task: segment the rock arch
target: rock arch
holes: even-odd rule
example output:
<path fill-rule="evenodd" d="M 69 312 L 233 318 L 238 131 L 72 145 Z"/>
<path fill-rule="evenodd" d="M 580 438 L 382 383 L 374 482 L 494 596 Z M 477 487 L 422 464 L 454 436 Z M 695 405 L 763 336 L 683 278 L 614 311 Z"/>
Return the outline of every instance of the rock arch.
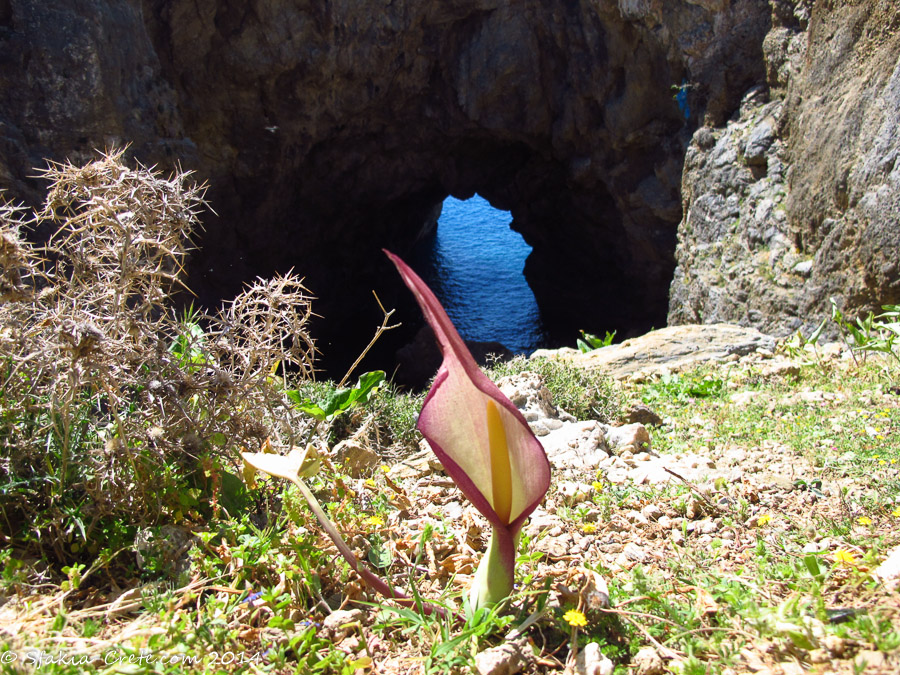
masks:
<path fill-rule="evenodd" d="M 61 0 L 12 2 L 6 37 L 22 34 L 21 48 L 73 60 L 68 77 L 78 94 L 62 112 L 50 106 L 20 114 L 5 100 L 6 128 L 29 129 L 30 137 L 15 141 L 8 172 L 15 184 L 43 154 L 74 156 L 114 140 L 133 141 L 135 154 L 147 161 L 181 161 L 211 183 L 209 197 L 218 215 L 207 218 L 206 233 L 192 266 L 192 285 L 207 301 L 228 296 L 249 278 L 292 266 L 303 273 L 319 299 L 321 343 L 326 354 L 348 348 L 340 336 L 362 333 L 377 314 L 369 290 L 402 297 L 378 251 L 387 244 L 403 254 L 433 218 L 434 209 L 448 193 L 462 198 L 477 191 L 514 215 L 513 226 L 534 249 L 525 273 L 546 318 L 559 335 L 573 336 L 576 328 L 618 328 L 624 334 L 664 325 L 681 207 L 680 180 L 684 153 L 694 128 L 702 120 L 722 122 L 749 86 L 765 79 L 761 45 L 771 19 L 767 0 L 568 0 L 552 3 L 529 0 L 109 0 L 74 9 Z M 691 118 L 685 119 L 671 89 L 688 82 Z M 66 24 L 80 36 L 77 56 L 65 52 Z M 41 37 L 41 29 L 54 25 L 54 38 Z M 22 178 L 19 188 L 36 189 Z M 54 96 L 49 80 L 44 98 Z"/>

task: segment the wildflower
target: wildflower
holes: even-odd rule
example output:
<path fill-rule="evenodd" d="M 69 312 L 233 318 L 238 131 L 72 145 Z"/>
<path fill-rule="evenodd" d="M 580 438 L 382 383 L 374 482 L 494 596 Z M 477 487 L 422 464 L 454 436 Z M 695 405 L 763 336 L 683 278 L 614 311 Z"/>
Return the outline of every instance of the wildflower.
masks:
<path fill-rule="evenodd" d="M 835 563 L 844 566 L 856 566 L 856 561 L 854 556 L 851 551 L 844 549 L 839 549 L 834 552 L 834 557 Z"/>
<path fill-rule="evenodd" d="M 761 527 L 766 525 L 771 522 L 772 518 L 771 514 L 762 514 L 757 520 L 757 524 Z"/>
<path fill-rule="evenodd" d="M 879 465 L 886 465 L 887 463 L 887 461 L 882 459 L 883 460 L 879 460 Z"/>
<path fill-rule="evenodd" d="M 869 517 L 865 516 L 862 516 L 857 518 L 857 523 L 864 526 L 868 526 L 872 525 L 872 521 Z"/>
<path fill-rule="evenodd" d="M 586 616 L 580 611 L 576 610 L 569 610 L 564 615 L 564 619 L 571 627 L 585 627 L 587 624 Z"/>
<path fill-rule="evenodd" d="M 380 516 L 374 515 L 366 518 L 362 521 L 364 525 L 379 528 L 384 526 L 384 520 Z"/>
<path fill-rule="evenodd" d="M 595 492 L 601 492 L 604 488 L 604 486 L 602 482 L 598 481 L 594 481 L 591 485 Z"/>
<path fill-rule="evenodd" d="M 508 596 L 513 589 L 516 543 L 523 523 L 544 497 L 550 482 L 550 465 L 543 448 L 520 411 L 481 370 L 434 294 L 414 271 L 397 257 L 386 251 L 388 256 L 415 297 L 438 342 L 444 359 L 421 409 L 417 425 L 448 473 L 466 496 L 491 524 L 492 532 L 487 551 L 475 574 L 471 594 L 472 606 L 476 608 L 494 604 Z"/>
<path fill-rule="evenodd" d="M 364 481 L 364 484 L 368 487 L 373 488 L 377 487 L 375 482 L 372 478 L 369 478 Z"/>
<path fill-rule="evenodd" d="M 243 602 L 252 606 L 256 606 L 256 601 L 264 594 L 261 592 L 252 592 L 248 596 Z"/>
<path fill-rule="evenodd" d="M 597 529 L 596 525 L 591 523 L 587 523 L 582 526 L 582 532 L 585 534 L 591 534 L 595 533 Z"/>
<path fill-rule="evenodd" d="M 896 517 L 900 517 L 900 506 L 892 511 L 892 516 Z"/>

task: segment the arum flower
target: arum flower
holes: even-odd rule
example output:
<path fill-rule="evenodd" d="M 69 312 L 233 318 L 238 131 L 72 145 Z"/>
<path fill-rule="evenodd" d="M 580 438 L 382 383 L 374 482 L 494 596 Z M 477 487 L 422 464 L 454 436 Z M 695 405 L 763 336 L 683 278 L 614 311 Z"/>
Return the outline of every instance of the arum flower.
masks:
<path fill-rule="evenodd" d="M 473 609 L 491 605 L 508 596 L 512 590 L 518 536 L 525 520 L 539 504 L 549 487 L 550 467 L 544 450 L 518 409 L 480 369 L 436 297 L 418 275 L 397 256 L 385 251 L 414 295 L 437 340 L 443 356 L 443 361 L 421 410 L 417 426 L 448 473 L 465 495 L 491 524 L 492 534 L 487 551 L 476 572 L 470 598 Z"/>

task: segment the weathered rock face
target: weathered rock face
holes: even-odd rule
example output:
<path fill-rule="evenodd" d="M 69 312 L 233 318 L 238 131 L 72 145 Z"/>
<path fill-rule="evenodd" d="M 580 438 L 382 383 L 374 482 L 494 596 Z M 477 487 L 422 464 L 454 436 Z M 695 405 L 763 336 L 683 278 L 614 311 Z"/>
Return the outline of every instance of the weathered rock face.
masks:
<path fill-rule="evenodd" d="M 10 191 L 6 196 L 35 203 L 41 199 L 42 183 L 33 177 L 36 169 L 46 165 L 45 159 L 85 162 L 96 158 L 95 150 L 131 142 L 136 155 L 163 162 L 181 159 L 187 169 L 199 164 L 196 152 L 181 123 L 175 91 L 161 75 L 157 54 L 143 27 L 140 1 L 102 0 L 87 2 L 0 0 L 0 188 Z"/>
<path fill-rule="evenodd" d="M 669 323 L 732 321 L 780 335 L 801 327 L 808 332 L 830 313 L 832 296 L 847 314 L 880 310 L 880 305 L 900 303 L 900 168 L 897 164 L 900 142 L 900 5 L 890 0 L 819 2 L 773 2 L 773 27 L 764 42 L 768 84 L 748 94 L 735 116 L 724 126 L 711 125 L 697 130 L 687 153 L 683 181 L 684 218 L 679 228 L 678 261 L 670 296 Z"/>
<path fill-rule="evenodd" d="M 569 337 L 581 326 L 636 331 L 664 323 L 680 205 L 679 185 L 684 152 L 697 119 L 723 124 L 747 89 L 764 78 L 762 44 L 771 20 L 766 0 L 573 0 L 553 4 L 535 0 L 397 0 L 387 3 L 370 0 L 129 0 L 89 2 L 54 0 L 0 0 L 0 137 L 0 184 L 34 201 L 41 186 L 27 177 L 44 156 L 78 158 L 95 146 L 130 141 L 138 158 L 167 165 L 177 159 L 210 182 L 210 199 L 215 210 L 193 263 L 191 284 L 205 300 L 226 296 L 254 275 L 294 266 L 320 298 L 322 350 L 328 355 L 347 334 L 364 344 L 363 332 L 380 313 L 368 293 L 375 288 L 388 303 L 400 289 L 379 251 L 383 245 L 405 254 L 446 194 L 464 197 L 478 191 L 498 207 L 513 211 L 513 225 L 535 249 L 525 271 L 547 322 Z M 684 84 L 689 114 L 673 100 L 672 86 Z"/>

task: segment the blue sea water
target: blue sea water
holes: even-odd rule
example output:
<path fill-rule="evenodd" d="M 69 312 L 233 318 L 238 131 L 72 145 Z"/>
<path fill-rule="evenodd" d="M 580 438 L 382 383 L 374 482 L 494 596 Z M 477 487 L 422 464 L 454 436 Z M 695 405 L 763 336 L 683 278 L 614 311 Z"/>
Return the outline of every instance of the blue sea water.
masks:
<path fill-rule="evenodd" d="M 464 339 L 483 342 L 492 341 L 500 342 L 515 353 L 529 353 L 542 345 L 544 334 L 539 310 L 534 296 L 523 275 L 525 260 L 532 250 L 519 234 L 510 229 L 511 214 L 494 208 L 478 194 L 464 201 L 449 197 L 444 201 L 436 232 L 420 273 L 436 294 Z"/>

